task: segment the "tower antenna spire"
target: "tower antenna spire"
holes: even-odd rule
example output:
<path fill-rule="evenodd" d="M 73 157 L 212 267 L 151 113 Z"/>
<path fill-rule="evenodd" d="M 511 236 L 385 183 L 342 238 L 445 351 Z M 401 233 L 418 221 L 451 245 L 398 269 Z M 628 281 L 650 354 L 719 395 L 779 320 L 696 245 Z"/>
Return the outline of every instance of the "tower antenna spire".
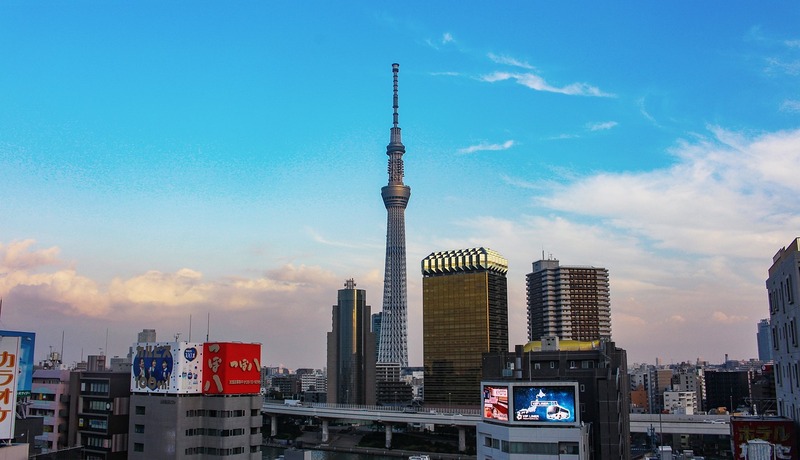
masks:
<path fill-rule="evenodd" d="M 392 65 L 393 71 L 393 128 L 398 128 L 399 120 L 399 115 L 398 111 L 399 107 L 398 96 L 398 82 L 399 64 L 395 63 Z"/>
<path fill-rule="evenodd" d="M 401 139 L 401 129 L 399 125 L 398 79 L 399 66 L 396 62 L 392 65 L 393 77 L 393 123 L 390 132 L 390 142 L 385 150 L 388 157 L 388 184 L 380 190 L 387 213 L 387 231 L 382 321 L 379 341 L 377 363 L 397 363 L 402 368 L 408 367 L 407 338 L 407 276 L 404 214 L 411 194 L 410 187 L 403 183 L 404 170 L 403 157 L 405 149 Z"/>

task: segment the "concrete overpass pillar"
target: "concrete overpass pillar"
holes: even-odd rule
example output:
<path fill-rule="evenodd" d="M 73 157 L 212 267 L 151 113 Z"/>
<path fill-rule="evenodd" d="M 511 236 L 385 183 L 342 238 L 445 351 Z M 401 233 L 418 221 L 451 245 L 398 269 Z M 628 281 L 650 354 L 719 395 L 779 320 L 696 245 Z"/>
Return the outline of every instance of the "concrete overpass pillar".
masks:
<path fill-rule="evenodd" d="M 385 448 L 387 449 L 391 449 L 392 433 L 392 428 L 393 424 L 387 423 L 385 425 Z"/>
<path fill-rule="evenodd" d="M 321 441 L 326 444 L 329 440 L 329 421 L 326 419 L 322 419 L 322 429 L 321 431 L 322 435 L 322 439 Z"/>
<path fill-rule="evenodd" d="M 466 450 L 466 438 L 465 427 L 459 425 L 458 430 L 458 448 L 459 452 L 465 452 Z"/>
<path fill-rule="evenodd" d="M 273 437 L 277 436 L 278 432 L 278 428 L 277 415 L 273 414 L 272 414 L 270 419 L 271 421 L 271 437 Z"/>

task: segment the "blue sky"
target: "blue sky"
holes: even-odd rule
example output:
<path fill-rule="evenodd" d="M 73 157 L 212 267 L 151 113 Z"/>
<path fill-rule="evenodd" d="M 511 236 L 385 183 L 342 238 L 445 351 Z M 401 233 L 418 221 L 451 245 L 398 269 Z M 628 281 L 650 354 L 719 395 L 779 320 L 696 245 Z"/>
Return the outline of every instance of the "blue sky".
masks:
<path fill-rule="evenodd" d="M 391 126 L 392 62 L 400 63 L 400 122 L 407 151 L 405 182 L 413 188 L 406 219 L 409 269 L 409 351 L 411 364 L 422 365 L 420 260 L 430 252 L 486 245 L 509 258 L 510 342 L 526 342 L 524 278 L 544 251 L 567 265 L 596 265 L 610 269 L 613 337 L 634 362 L 672 361 L 755 357 L 755 324 L 768 314 L 764 284 L 772 255 L 798 235 L 797 171 L 800 159 L 800 6 L 790 2 L 771 3 L 621 2 L 613 5 L 536 3 L 418 2 L 241 2 L 234 6 L 200 2 L 3 2 L 0 11 L 0 295 L 4 298 L 0 326 L 37 332 L 37 361 L 65 335 L 66 363 L 107 347 L 108 355 L 123 355 L 142 328 L 156 328 L 161 340 L 189 336 L 190 315 L 193 341 L 204 338 L 210 312 L 212 339 L 263 342 L 265 363 L 321 368 L 337 290 L 352 276 L 376 312 L 381 306 L 386 213 L 379 195 L 387 181 L 385 148 Z"/>

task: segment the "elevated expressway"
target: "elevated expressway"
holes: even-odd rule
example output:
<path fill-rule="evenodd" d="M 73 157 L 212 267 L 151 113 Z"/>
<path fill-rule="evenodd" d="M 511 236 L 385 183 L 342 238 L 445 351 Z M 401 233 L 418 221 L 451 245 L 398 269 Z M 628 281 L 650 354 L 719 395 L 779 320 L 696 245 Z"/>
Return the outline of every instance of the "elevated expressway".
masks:
<path fill-rule="evenodd" d="M 266 402 L 262 407 L 262 413 L 271 415 L 271 436 L 277 436 L 277 415 L 286 415 L 318 418 L 322 423 L 322 443 L 328 442 L 329 438 L 328 424 L 332 420 L 349 420 L 368 421 L 384 423 L 386 432 L 386 448 L 391 448 L 392 429 L 393 425 L 406 424 L 428 424 L 457 427 L 459 432 L 459 451 L 465 451 L 465 428 L 474 427 L 482 420 L 481 410 L 457 407 L 417 408 L 413 409 L 398 407 L 351 405 L 318 403 L 302 405 L 286 405 L 281 402 Z M 730 435 L 729 416 L 722 415 L 630 414 L 630 432 L 646 433 L 653 429 L 655 433 L 673 434 L 689 434 Z"/>

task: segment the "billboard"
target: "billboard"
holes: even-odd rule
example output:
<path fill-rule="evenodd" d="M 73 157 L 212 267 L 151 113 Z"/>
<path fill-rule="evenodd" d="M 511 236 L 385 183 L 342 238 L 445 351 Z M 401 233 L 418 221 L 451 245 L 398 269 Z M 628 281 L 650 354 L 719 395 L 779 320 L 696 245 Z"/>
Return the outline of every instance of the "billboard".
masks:
<path fill-rule="evenodd" d="M 0 336 L 7 337 L 20 337 L 20 355 L 18 361 L 19 373 L 17 383 L 18 397 L 29 397 L 31 393 L 32 383 L 32 379 L 34 366 L 35 333 L 31 332 L 11 331 L 4 331 L 0 331 Z"/>
<path fill-rule="evenodd" d="M 201 393 L 201 389 L 203 362 L 203 343 L 175 342 L 151 342 L 134 344 L 135 352 L 131 369 L 131 392 L 139 393 L 185 394 Z"/>
<path fill-rule="evenodd" d="M 733 445 L 734 458 L 746 458 L 748 447 L 748 441 L 761 440 L 770 443 L 774 449 L 772 458 L 798 460 L 798 455 L 795 448 L 794 426 L 792 420 L 784 417 L 734 417 L 730 418 L 731 430 L 731 441 Z"/>
<path fill-rule="evenodd" d="M 21 337 L 17 336 L 0 336 L 0 439 L 10 439 L 14 438 L 14 429 L 16 416 L 16 412 L 19 364 L 21 341 Z"/>
<path fill-rule="evenodd" d="M 204 344 L 203 374 L 202 372 L 203 384 L 202 390 L 203 394 L 259 394 L 261 386 L 261 368 L 260 364 L 261 344 L 254 343 L 208 342 Z"/>
<path fill-rule="evenodd" d="M 579 406 L 577 395 L 578 384 L 573 382 L 531 382 L 524 384 L 512 384 L 513 412 L 512 422 L 554 425 L 576 425 L 580 422 L 578 412 Z"/>
<path fill-rule="evenodd" d="M 492 420 L 508 422 L 508 413 L 509 405 L 508 396 L 509 390 L 507 384 L 491 384 L 485 383 L 483 386 L 483 407 L 484 405 L 483 416 L 484 420 Z"/>

